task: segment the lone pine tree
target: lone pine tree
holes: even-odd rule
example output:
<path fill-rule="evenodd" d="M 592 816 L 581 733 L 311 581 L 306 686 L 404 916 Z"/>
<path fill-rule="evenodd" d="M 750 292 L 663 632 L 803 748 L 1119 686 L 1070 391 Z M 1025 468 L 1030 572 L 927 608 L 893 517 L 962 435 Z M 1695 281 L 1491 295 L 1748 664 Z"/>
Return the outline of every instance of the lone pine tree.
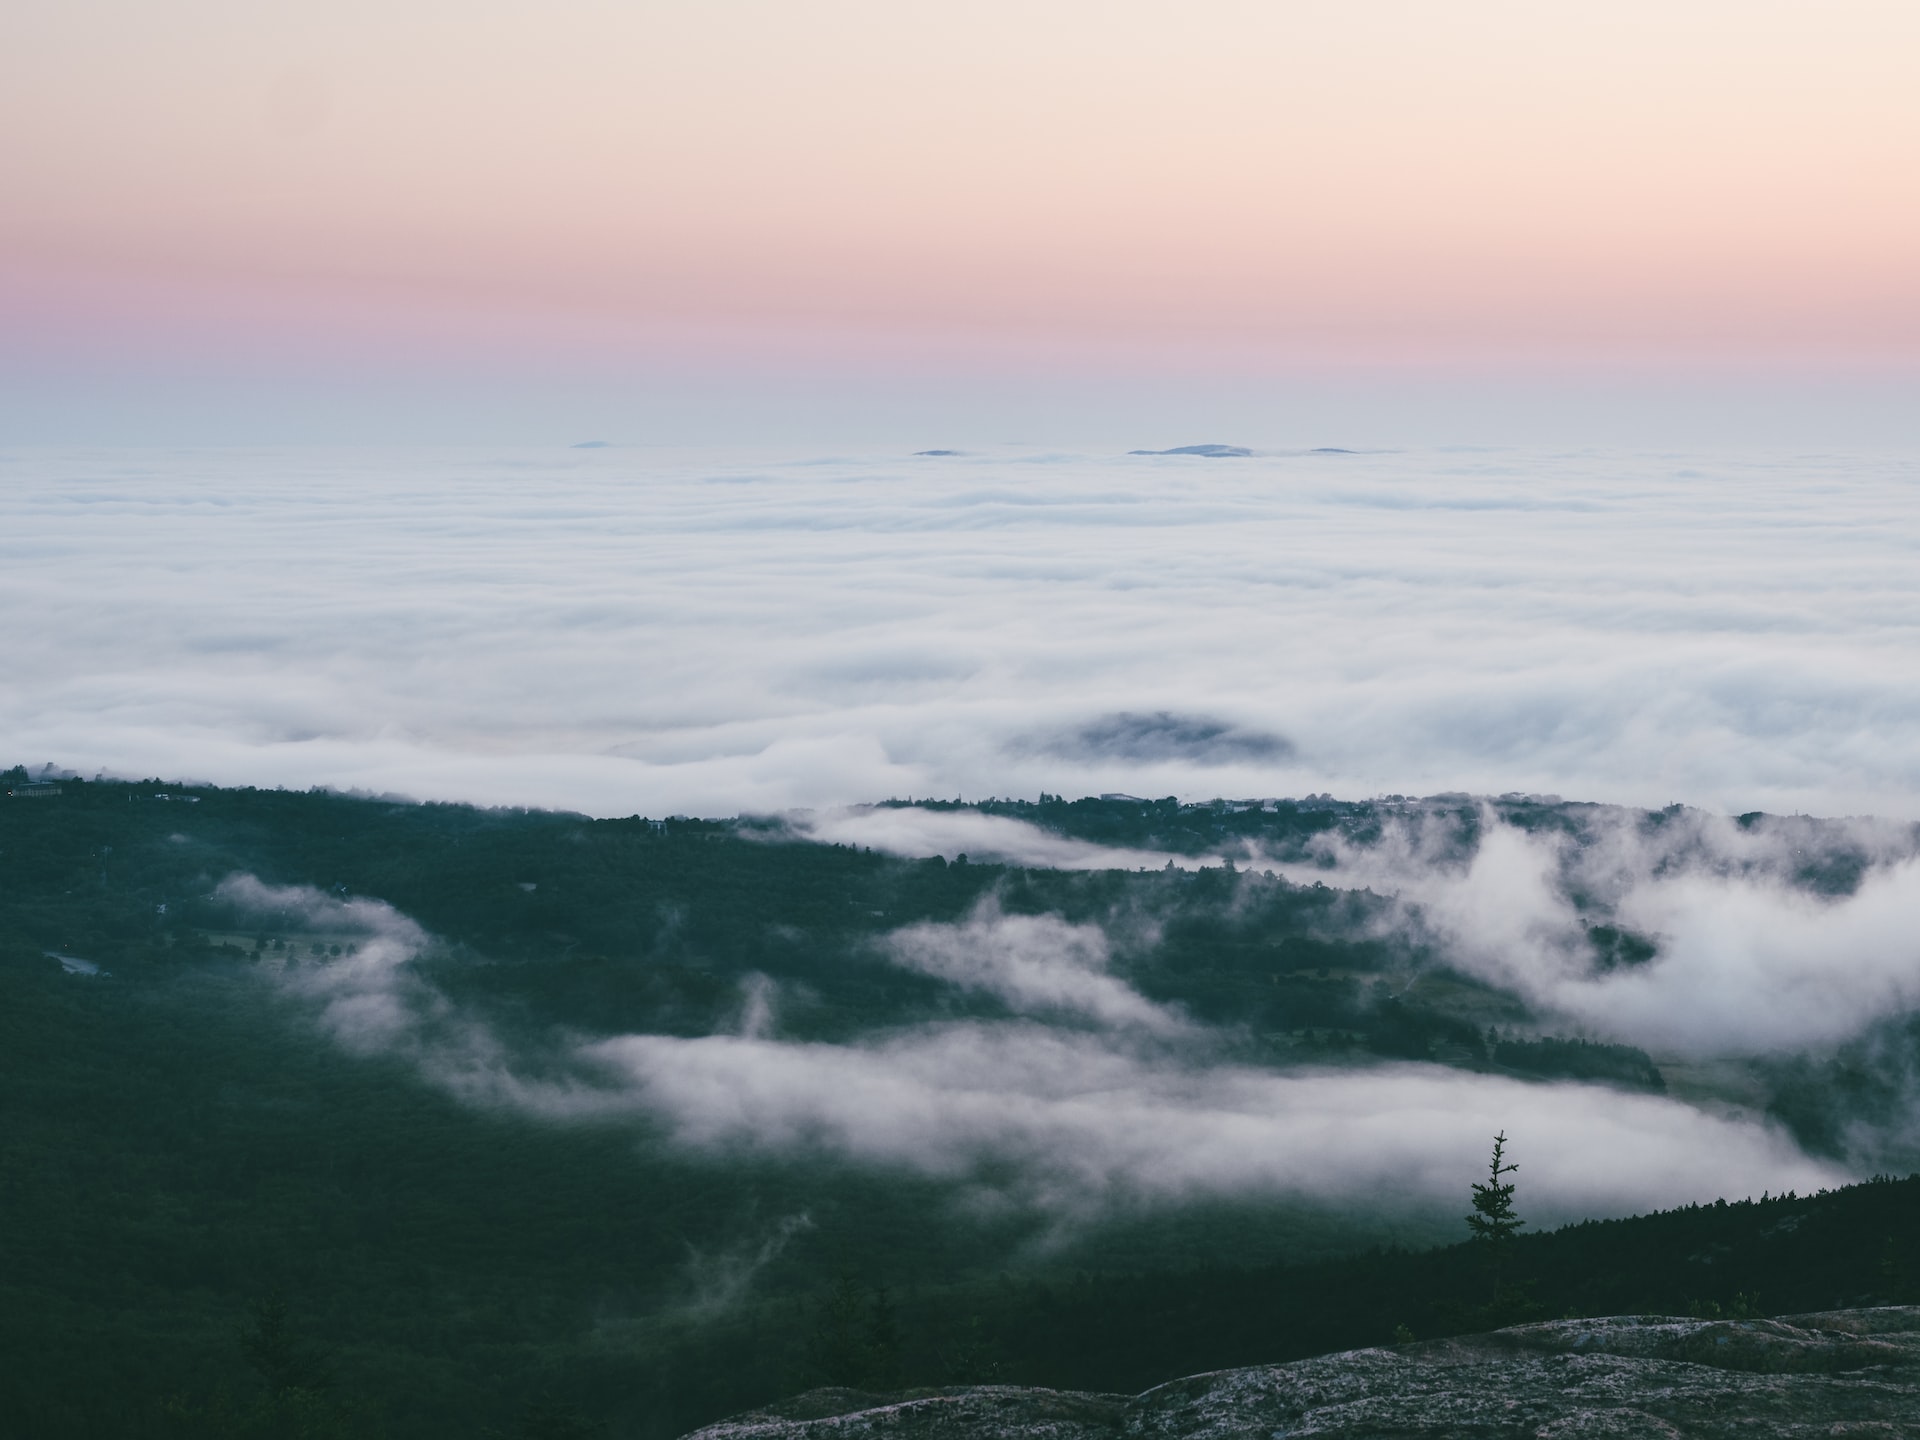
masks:
<path fill-rule="evenodd" d="M 1502 1131 L 1494 1137 L 1488 1182 L 1471 1184 L 1473 1213 L 1465 1217 L 1473 1239 L 1483 1245 L 1493 1284 L 1493 1303 L 1498 1306 L 1501 1296 L 1501 1265 L 1509 1241 L 1526 1222 L 1516 1215 L 1513 1206 L 1516 1184 L 1501 1177 L 1517 1172 L 1518 1164 L 1505 1162 L 1504 1150 L 1507 1139 Z"/>

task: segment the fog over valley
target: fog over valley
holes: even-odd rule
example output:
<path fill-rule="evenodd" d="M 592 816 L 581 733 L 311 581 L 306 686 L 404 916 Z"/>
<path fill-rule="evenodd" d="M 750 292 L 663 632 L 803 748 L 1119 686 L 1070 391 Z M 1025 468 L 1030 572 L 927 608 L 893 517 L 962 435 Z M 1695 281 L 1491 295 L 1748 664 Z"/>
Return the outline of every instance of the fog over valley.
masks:
<path fill-rule="evenodd" d="M 730 1031 L 702 1037 L 631 1034 L 572 1041 L 573 1072 L 561 1080 L 522 1075 L 501 1039 L 405 968 L 425 939 L 406 918 L 380 908 L 262 887 L 248 876 L 223 886 L 222 897 L 267 914 L 299 913 L 330 930 L 366 926 L 369 941 L 356 959 L 289 973 L 288 989 L 321 1002 L 317 1023 L 352 1051 L 403 1053 L 433 1081 L 476 1104 L 509 1106 L 560 1122 L 628 1113 L 661 1119 L 677 1144 L 722 1153 L 742 1145 L 795 1156 L 817 1151 L 952 1182 L 958 1204 L 1031 1206 L 1051 1221 L 1100 1220 L 1105 1210 L 1237 1195 L 1281 1195 L 1396 1212 L 1448 1212 L 1458 1201 L 1460 1157 L 1502 1125 L 1528 1136 L 1530 1199 L 1543 1219 L 1626 1213 L 1680 1202 L 1709 1190 L 1810 1189 L 1844 1177 L 1844 1167 L 1802 1156 L 1782 1129 L 1758 1117 L 1725 1118 L 1669 1098 L 1587 1085 L 1541 1083 L 1397 1063 L 1269 1069 L 1247 1064 L 1235 1039 L 1143 998 L 1109 973 L 1099 927 L 1003 914 L 988 900 L 957 925 L 915 924 L 881 938 L 888 960 L 1004 1002 L 1009 1018 L 893 1023 L 837 1044 L 781 1036 L 778 987 L 756 973 L 742 987 L 741 1021 Z"/>
<path fill-rule="evenodd" d="M 625 954 L 591 961 L 595 985 L 627 991 L 612 1009 L 556 1009 L 538 958 L 513 981 L 387 903 L 230 874 L 204 903 L 220 931 L 362 936 L 349 957 L 265 966 L 321 1031 L 352 1054 L 395 1057 L 462 1102 L 571 1126 L 632 1120 L 687 1153 L 841 1161 L 938 1182 L 956 1211 L 1027 1214 L 1057 1246 L 1117 1215 L 1268 1195 L 1418 1222 L 1457 1205 L 1460 1156 L 1497 1128 L 1525 1136 L 1530 1202 L 1542 1220 L 1631 1213 L 1713 1193 L 1809 1190 L 1920 1161 L 1913 1111 L 1920 1031 L 1902 1019 L 1920 1007 L 1920 835 L 1909 825 L 1607 808 L 1538 800 L 1202 805 L 1124 800 L 863 808 L 705 830 L 757 867 L 809 850 L 943 887 L 935 914 L 898 898 L 829 923 L 836 941 L 786 922 L 740 932 L 723 959 L 680 899 L 609 918 L 544 963 L 551 976 L 578 974 L 567 953 L 612 939 Z M 671 954 L 699 965 L 706 1017 L 660 1010 L 631 1030 L 615 1014 L 646 1015 Z M 1882 1093 L 1863 1096 L 1820 1068 L 1872 1054 Z M 672 843 L 646 821 L 638 865 Z M 1070 863 L 1032 867 L 1051 847 Z"/>

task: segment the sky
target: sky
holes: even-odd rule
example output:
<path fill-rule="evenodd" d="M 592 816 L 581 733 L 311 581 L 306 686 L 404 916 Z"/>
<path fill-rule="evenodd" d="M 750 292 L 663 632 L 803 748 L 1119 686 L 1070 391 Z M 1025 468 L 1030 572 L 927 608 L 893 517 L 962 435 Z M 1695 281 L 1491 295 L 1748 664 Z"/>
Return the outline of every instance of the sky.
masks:
<path fill-rule="evenodd" d="M 260 6 L 229 0 L 15 0 L 0 72 L 0 440 L 21 442 L 538 441 L 895 438 L 936 423 L 966 441 L 1109 439 L 1145 405 L 1180 423 L 1252 426 L 1280 444 L 1323 416 L 1382 440 L 1727 438 L 1771 426 L 1825 442 L 1905 437 L 1920 349 L 1920 92 L 1910 83 L 1920 12 L 1902 0 L 1623 0 L 1606 6 L 1493 0 L 1268 0 L 983 0 L 979 3 L 578 0 L 340 0 Z"/>

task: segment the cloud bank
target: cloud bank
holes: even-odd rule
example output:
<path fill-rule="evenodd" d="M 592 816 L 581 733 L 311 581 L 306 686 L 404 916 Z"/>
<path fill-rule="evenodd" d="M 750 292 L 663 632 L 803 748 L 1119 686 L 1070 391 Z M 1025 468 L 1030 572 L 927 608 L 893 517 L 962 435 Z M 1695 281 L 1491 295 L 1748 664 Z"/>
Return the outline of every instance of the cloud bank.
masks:
<path fill-rule="evenodd" d="M 1170 863 L 1181 869 L 1203 863 L 1193 857 L 1104 845 L 1057 834 L 1008 816 L 990 815 L 968 810 L 935 810 L 914 806 L 876 808 L 862 806 L 786 816 L 787 830 L 801 838 L 821 843 L 854 845 L 908 858 L 968 856 L 972 860 L 1065 870 L 1161 868 Z"/>
<path fill-rule="evenodd" d="M 1758 1056 L 1828 1049 L 1883 1019 L 1920 1009 L 1920 837 L 1908 826 L 1870 820 L 1815 824 L 1786 816 L 1747 825 L 1698 811 L 1672 811 L 1653 823 L 1636 813 L 1579 806 L 1580 832 L 1521 829 L 1482 802 L 1467 836 L 1454 809 L 1390 813 L 1379 838 L 1355 844 L 1334 831 L 1316 839 L 1312 864 L 1256 856 L 1251 863 L 1298 883 L 1367 888 L 1398 900 L 1386 932 L 1430 944 L 1444 963 L 1522 998 L 1533 1011 L 1579 1029 L 1669 1054 Z M 1012 817 L 908 808 L 851 810 L 796 820 L 795 829 L 814 839 L 865 844 L 903 856 L 967 853 L 975 859 L 1073 869 L 1191 867 L 1219 860 L 1104 847 L 1058 835 Z M 1654 948 L 1650 959 L 1616 964 L 1593 941 L 1594 925 L 1624 930 Z M 955 958 L 946 977 L 958 980 L 965 967 Z"/>
<path fill-rule="evenodd" d="M 1110 957 L 1107 936 L 1097 925 L 1068 923 L 1054 916 L 1005 915 L 989 898 L 959 925 L 924 922 L 894 930 L 885 943 L 891 958 L 902 967 L 941 979 L 961 988 L 989 992 L 1020 1014 L 1086 1019 L 1109 1029 L 1139 1029 L 1163 1036 L 1183 1033 L 1192 1028 L 1179 1015 L 1150 1001 L 1108 971 Z"/>
<path fill-rule="evenodd" d="M 555 1100 L 555 1113 L 630 1105 L 664 1120 L 679 1143 L 704 1151 L 750 1150 L 792 1155 L 821 1151 L 865 1163 L 901 1168 L 1063 1216 L 1093 1217 L 1113 1205 L 1154 1205 L 1233 1196 L 1270 1196 L 1412 1208 L 1458 1199 L 1465 1175 L 1496 1129 L 1525 1137 L 1529 1203 L 1543 1219 L 1615 1214 L 1713 1196 L 1835 1184 L 1841 1172 L 1807 1158 L 1772 1128 L 1714 1117 L 1675 1101 L 1574 1085 L 1536 1085 L 1424 1065 L 1279 1074 L 1229 1065 L 1195 1066 L 1036 1026 L 953 1025 L 856 1046 L 636 1035 L 601 1042 L 587 1051 L 624 1084 L 621 1091 Z"/>
<path fill-rule="evenodd" d="M 1920 1008 L 1920 842 L 1908 828 L 1869 821 L 1815 828 L 1789 820 L 1744 827 L 1718 816 L 1679 811 L 1654 826 L 1627 812 L 1590 811 L 1579 834 L 1521 829 L 1481 806 L 1477 840 L 1463 854 L 1452 818 L 1409 816 L 1390 822 L 1378 844 L 1355 845 L 1330 835 L 1318 847 L 1335 869 L 1279 865 L 1297 879 L 1364 885 L 1399 898 L 1401 910 L 1393 922 L 1435 942 L 1449 964 L 1523 998 L 1534 1011 L 1655 1050 L 1697 1056 L 1778 1054 L 1833 1047 L 1880 1019 Z M 1652 956 L 1631 964 L 1608 964 L 1595 949 L 1588 927 L 1602 923 L 1623 926 L 1655 946 Z M 1839 861 L 1847 883 L 1823 890 L 1811 881 L 1830 876 Z"/>
<path fill-rule="evenodd" d="M 965 1204 L 1020 1208 L 1065 1225 L 1128 1210 L 1231 1197 L 1279 1197 L 1413 1210 L 1454 1202 L 1496 1128 L 1515 1135 L 1532 1213 L 1541 1221 L 1633 1211 L 1706 1197 L 1838 1183 L 1844 1172 L 1807 1158 L 1773 1126 L 1708 1114 L 1671 1099 L 1570 1084 L 1542 1085 L 1424 1065 L 1275 1072 L 1232 1062 L 1205 1035 L 1106 976 L 1098 933 L 1045 918 L 1015 920 L 985 908 L 957 926 L 911 926 L 892 937 L 898 964 L 1000 994 L 1020 1009 L 1083 1022 L 1064 1027 L 1033 1018 L 922 1024 L 836 1044 L 780 1039 L 764 1003 L 737 1033 L 693 1037 L 635 1034 L 569 1039 L 561 1074 L 547 1055 L 534 1067 L 414 973 L 409 963 L 426 939 L 415 925 L 378 901 L 348 901 L 236 877 L 220 895 L 238 907 L 367 937 L 356 955 L 287 973 L 282 983 L 315 1006 L 319 1025 L 346 1048 L 408 1057 L 426 1079 L 466 1100 L 564 1123 L 634 1116 L 693 1154 L 828 1158 L 945 1181 Z M 705 1278 L 720 1290 L 750 1256 Z"/>
<path fill-rule="evenodd" d="M 1920 596 L 1912 456 L 1479 452 L 1256 456 L 1232 462 L 1127 455 L 1049 452 L 1001 446 L 935 462 L 895 456 L 647 449 L 521 451 L 12 451 L 0 453 L 0 602 L 19 617 L 0 691 L 0 727 L 19 757 L 126 774 L 347 788 L 624 814 L 770 812 L 902 796 L 1067 793 L 1237 795 L 1529 790 L 1652 805 L 1920 816 L 1920 675 L 1911 664 Z"/>

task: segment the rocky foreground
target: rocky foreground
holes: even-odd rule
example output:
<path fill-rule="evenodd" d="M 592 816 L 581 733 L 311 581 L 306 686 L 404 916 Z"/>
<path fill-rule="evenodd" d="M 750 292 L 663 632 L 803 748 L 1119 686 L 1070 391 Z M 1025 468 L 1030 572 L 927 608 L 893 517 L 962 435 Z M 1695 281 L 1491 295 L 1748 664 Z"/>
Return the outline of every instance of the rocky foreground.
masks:
<path fill-rule="evenodd" d="M 686 1440 L 1205 1440 L 1340 1437 L 1346 1440 L 1465 1440 L 1469 1437 L 1604 1437 L 1609 1440 L 1867 1436 L 1920 1438 L 1920 1306 L 1832 1311 L 1767 1320 L 1709 1321 L 1647 1316 L 1549 1322 L 1467 1337 L 1347 1352 L 1286 1364 L 1213 1372 L 1170 1382 L 1134 1397 L 1003 1386 L 964 1387 L 891 1397 L 823 1389 L 701 1429 Z"/>

